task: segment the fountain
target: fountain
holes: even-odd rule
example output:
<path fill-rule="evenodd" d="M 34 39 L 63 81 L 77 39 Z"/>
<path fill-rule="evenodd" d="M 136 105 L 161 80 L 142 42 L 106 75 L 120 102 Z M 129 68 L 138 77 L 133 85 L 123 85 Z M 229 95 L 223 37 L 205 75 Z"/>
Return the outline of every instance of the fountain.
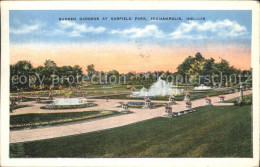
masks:
<path fill-rule="evenodd" d="M 54 100 L 52 104 L 53 105 L 74 105 L 87 103 L 84 101 L 86 100 L 74 98 L 70 98 L 68 99 L 62 99 Z"/>
<path fill-rule="evenodd" d="M 197 91 L 205 91 L 210 90 L 213 88 L 203 85 L 202 83 L 200 86 L 196 87 L 194 87 L 194 90 Z"/>
<path fill-rule="evenodd" d="M 170 84 L 163 80 L 159 77 L 158 81 L 152 84 L 150 88 L 147 91 L 147 89 L 143 87 L 139 92 L 137 91 L 133 92 L 131 95 L 134 97 L 149 97 L 161 95 L 174 95 L 181 94 L 185 91 L 183 89 L 179 89 L 175 88 L 173 89 Z"/>
<path fill-rule="evenodd" d="M 69 99 L 58 99 L 53 101 L 51 105 L 46 105 L 40 108 L 45 109 L 68 109 L 83 108 L 95 106 L 97 105 L 94 103 L 87 102 L 83 99 L 71 98 L 67 98 Z"/>

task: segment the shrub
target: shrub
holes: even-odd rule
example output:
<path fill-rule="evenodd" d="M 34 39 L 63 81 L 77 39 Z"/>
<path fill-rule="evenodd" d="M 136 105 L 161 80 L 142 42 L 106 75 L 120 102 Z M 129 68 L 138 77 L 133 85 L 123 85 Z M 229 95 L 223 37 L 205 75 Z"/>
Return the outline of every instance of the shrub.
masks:
<path fill-rule="evenodd" d="M 251 95 L 249 96 L 244 96 L 242 100 L 238 98 L 234 103 L 236 106 L 251 105 L 252 103 L 252 96 Z"/>

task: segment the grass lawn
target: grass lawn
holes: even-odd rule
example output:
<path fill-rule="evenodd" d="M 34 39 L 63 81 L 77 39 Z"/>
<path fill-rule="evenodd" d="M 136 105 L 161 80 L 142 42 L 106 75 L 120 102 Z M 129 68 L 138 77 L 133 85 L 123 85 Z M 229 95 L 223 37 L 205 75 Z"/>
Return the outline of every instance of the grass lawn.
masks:
<path fill-rule="evenodd" d="M 222 90 L 213 90 L 202 92 L 189 92 L 190 96 L 191 101 L 192 100 L 206 97 L 207 96 L 215 96 L 223 94 L 228 94 L 229 92 L 229 90 L 228 89 L 224 89 Z M 143 97 L 139 98 L 135 98 L 127 94 L 121 94 L 123 95 L 119 95 L 105 96 L 109 99 L 139 99 L 143 100 L 144 99 Z M 158 96 L 150 97 L 151 100 L 167 100 L 169 99 L 169 95 L 165 95 L 167 96 Z M 184 100 L 184 96 L 186 95 L 176 95 L 175 98 L 176 101 L 180 101 Z M 104 99 L 104 97 L 93 97 L 96 99 Z"/>
<path fill-rule="evenodd" d="M 238 97 L 224 101 L 230 103 L 234 103 L 237 99 Z M 249 95 L 244 95 L 244 98 L 252 96 L 252 94 L 247 94 Z"/>
<path fill-rule="evenodd" d="M 196 112 L 178 117 L 170 118 L 157 118 L 144 121 L 134 124 L 103 131 L 95 132 L 84 134 L 57 138 L 23 143 L 10 144 L 10 156 L 13 157 L 252 157 L 251 110 L 251 106 L 219 106 L 205 107 L 196 108 Z"/>
<path fill-rule="evenodd" d="M 80 112 L 60 113 L 49 113 L 31 114 L 11 115 L 10 118 L 10 129 L 18 129 L 31 127 L 44 126 L 54 125 L 59 124 L 77 121 L 85 120 L 89 119 L 105 117 L 106 116 L 110 116 L 115 114 L 119 114 L 119 112 L 115 111 L 110 111 L 104 110 L 106 111 L 90 111 Z"/>
<path fill-rule="evenodd" d="M 33 105 L 29 105 L 25 104 L 27 105 L 21 104 L 18 103 L 17 105 L 10 105 L 10 111 L 13 111 L 20 108 L 29 107 Z"/>

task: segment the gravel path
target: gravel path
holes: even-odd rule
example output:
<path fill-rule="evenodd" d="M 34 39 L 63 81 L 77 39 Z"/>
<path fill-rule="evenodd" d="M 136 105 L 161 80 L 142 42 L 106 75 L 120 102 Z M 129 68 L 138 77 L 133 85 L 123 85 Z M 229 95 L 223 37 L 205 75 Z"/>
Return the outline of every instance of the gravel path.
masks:
<path fill-rule="evenodd" d="M 97 131 L 113 128 L 126 125 L 153 118 L 162 116 L 164 113 L 164 107 L 160 107 L 155 109 L 139 109 L 129 108 L 134 113 L 99 119 L 93 120 L 59 126 L 54 126 L 32 129 L 18 130 L 14 130 L 10 131 L 10 143 L 13 143 L 30 141 L 46 139 L 59 137 L 73 135 Z M 22 104 L 33 104 L 33 107 L 27 107 L 18 109 L 13 113 L 10 114 L 12 115 L 31 113 L 48 113 L 71 112 L 75 112 L 95 110 L 103 109 L 110 110 L 116 110 L 120 112 L 121 108 L 116 108 L 115 105 L 122 100 L 110 99 L 108 103 L 103 99 L 88 99 L 99 105 L 97 106 L 88 108 L 67 110 L 44 110 L 40 109 L 40 107 L 47 104 L 38 104 L 34 102 L 25 102 Z M 185 109 L 185 101 L 177 101 L 177 104 L 172 106 L 172 112 L 179 112 Z M 200 99 L 192 100 L 192 107 L 197 107 L 205 105 L 205 99 Z M 231 103 L 218 103 L 219 98 L 216 96 L 211 98 L 213 106 L 222 105 L 234 105 Z M 225 95 L 225 100 L 231 99 L 239 96 L 239 92 Z M 251 90 L 249 90 L 244 92 L 244 94 L 251 94 Z M 134 100 L 124 100 L 124 102 L 130 101 Z"/>

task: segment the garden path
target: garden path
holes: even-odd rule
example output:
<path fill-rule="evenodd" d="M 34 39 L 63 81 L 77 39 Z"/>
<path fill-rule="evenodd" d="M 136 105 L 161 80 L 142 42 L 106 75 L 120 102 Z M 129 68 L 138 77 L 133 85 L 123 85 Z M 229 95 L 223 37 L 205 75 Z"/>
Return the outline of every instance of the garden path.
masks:
<path fill-rule="evenodd" d="M 130 124 L 162 116 L 164 113 L 164 107 L 159 107 L 155 109 L 144 109 L 130 108 L 130 110 L 134 112 L 130 114 L 124 114 L 116 116 L 108 117 L 109 118 L 82 121 L 78 123 L 67 124 L 58 126 L 53 126 L 40 128 L 19 130 L 14 130 L 10 131 L 10 143 L 24 142 L 38 140 L 60 137 L 64 136 L 75 135 L 79 134 L 105 130 Z M 75 112 L 105 109 L 108 110 L 116 110 L 120 111 L 122 108 L 115 108 L 116 104 L 123 100 L 117 99 L 111 99 L 107 102 L 103 99 L 88 99 L 98 104 L 98 106 L 87 108 L 80 109 L 62 110 L 46 110 L 40 109 L 40 107 L 47 104 L 38 104 L 34 102 L 23 102 L 23 104 L 32 104 L 32 106 L 23 108 L 17 109 L 11 115 L 23 114 L 32 113 L 44 113 Z M 177 104 L 172 106 L 173 112 L 179 112 L 185 110 L 185 101 L 177 101 Z M 192 107 L 197 107 L 205 105 L 205 98 L 200 99 L 192 100 Z M 211 97 L 213 106 L 224 105 L 234 105 L 231 103 L 218 103 L 218 96 Z M 231 99 L 239 96 L 239 92 L 225 95 L 225 100 Z M 245 95 L 253 93 L 249 90 L 244 92 Z M 124 100 L 125 102 L 134 100 Z M 152 101 L 155 102 L 160 102 L 158 101 Z"/>

